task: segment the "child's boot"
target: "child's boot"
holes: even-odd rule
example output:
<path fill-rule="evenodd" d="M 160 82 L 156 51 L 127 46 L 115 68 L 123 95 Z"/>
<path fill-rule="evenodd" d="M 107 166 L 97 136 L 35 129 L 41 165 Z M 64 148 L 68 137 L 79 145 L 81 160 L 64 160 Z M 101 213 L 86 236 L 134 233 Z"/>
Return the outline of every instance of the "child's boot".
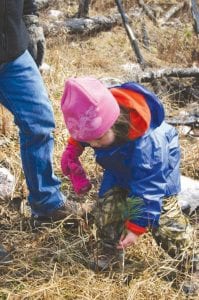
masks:
<path fill-rule="evenodd" d="M 158 229 L 152 231 L 153 236 L 158 244 L 173 258 L 175 265 L 177 261 L 176 269 L 182 271 L 182 273 L 189 273 L 190 280 L 185 280 L 183 287 L 184 292 L 188 294 L 193 294 L 199 290 L 199 257 L 198 240 L 196 231 L 190 223 L 188 218 L 184 215 L 178 205 L 177 200 L 174 196 L 164 200 L 163 211 L 159 221 L 160 225 Z"/>

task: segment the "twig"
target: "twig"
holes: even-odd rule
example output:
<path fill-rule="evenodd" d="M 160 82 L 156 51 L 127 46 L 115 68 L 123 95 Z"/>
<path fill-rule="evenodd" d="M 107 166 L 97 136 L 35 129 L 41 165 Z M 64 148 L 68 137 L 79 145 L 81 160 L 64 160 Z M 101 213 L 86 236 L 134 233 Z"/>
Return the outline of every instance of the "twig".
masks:
<path fill-rule="evenodd" d="M 184 7 L 185 3 L 186 2 L 181 2 L 183 3 L 178 3 L 177 5 L 173 5 L 165 14 L 163 17 L 158 20 L 158 23 L 161 25 L 165 24 L 174 14 Z"/>
<path fill-rule="evenodd" d="M 148 16 L 153 22 L 157 24 L 157 20 L 155 16 L 154 15 L 153 11 L 149 8 L 149 6 L 145 4 L 143 0 L 140 0 L 138 1 L 140 6 L 143 7 L 144 10 Z"/>
<path fill-rule="evenodd" d="M 146 25 L 143 21 L 142 24 L 142 29 L 143 43 L 146 49 L 149 49 L 149 39 L 146 27 Z"/>

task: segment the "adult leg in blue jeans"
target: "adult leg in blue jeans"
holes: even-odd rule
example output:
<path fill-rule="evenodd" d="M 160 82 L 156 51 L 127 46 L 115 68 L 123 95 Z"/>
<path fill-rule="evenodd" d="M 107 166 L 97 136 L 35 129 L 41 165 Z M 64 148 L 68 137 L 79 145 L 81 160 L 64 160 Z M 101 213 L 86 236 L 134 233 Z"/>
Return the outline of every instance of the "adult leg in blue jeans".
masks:
<path fill-rule="evenodd" d="M 60 180 L 53 174 L 52 162 L 53 148 L 54 142 L 52 132 L 55 126 L 53 113 L 51 104 L 48 97 L 42 78 L 36 65 L 28 51 L 26 51 L 20 56 L 14 60 L 5 64 L 0 64 L 0 101 L 14 116 L 15 122 L 19 129 L 21 156 L 24 173 L 29 191 L 29 195 L 28 199 L 34 216 L 49 217 L 55 220 L 64 218 L 70 213 L 60 190 Z"/>

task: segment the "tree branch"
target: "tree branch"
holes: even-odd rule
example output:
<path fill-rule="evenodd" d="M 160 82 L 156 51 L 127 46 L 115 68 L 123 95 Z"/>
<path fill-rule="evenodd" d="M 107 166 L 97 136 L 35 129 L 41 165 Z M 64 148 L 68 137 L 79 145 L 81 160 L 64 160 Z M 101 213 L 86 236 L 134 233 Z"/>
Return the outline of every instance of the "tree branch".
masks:
<path fill-rule="evenodd" d="M 173 5 L 165 14 L 165 15 L 158 20 L 158 23 L 161 25 L 165 24 L 174 14 L 184 7 L 185 3 L 186 2 L 181 2 L 183 3 L 178 3 L 177 5 Z"/>
<path fill-rule="evenodd" d="M 156 24 L 157 24 L 157 20 L 155 16 L 154 15 L 153 11 L 149 8 L 149 6 L 145 4 L 143 0 L 139 0 L 138 2 L 139 4 L 144 10 L 150 19 Z"/>
<path fill-rule="evenodd" d="M 176 77 L 181 78 L 190 77 L 194 77 L 199 78 L 199 68 L 194 68 L 196 67 L 192 68 L 175 68 L 169 69 L 171 68 L 165 69 L 153 70 L 146 72 L 140 72 L 135 74 L 134 75 L 132 71 L 132 80 L 140 82 L 149 82 L 153 80 L 153 79 L 162 78 L 163 76 L 168 77 Z"/>

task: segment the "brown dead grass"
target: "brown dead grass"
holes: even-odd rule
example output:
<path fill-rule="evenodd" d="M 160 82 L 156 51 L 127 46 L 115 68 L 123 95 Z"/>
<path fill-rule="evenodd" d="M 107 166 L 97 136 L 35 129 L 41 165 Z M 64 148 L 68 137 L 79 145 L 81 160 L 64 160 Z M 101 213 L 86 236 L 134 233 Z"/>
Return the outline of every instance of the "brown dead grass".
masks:
<path fill-rule="evenodd" d="M 187 299 L 181 290 L 183 281 L 190 276 L 185 272 L 184 277 L 179 273 L 172 288 L 173 281 L 167 281 L 163 279 L 168 270 L 175 269 L 175 264 L 155 243 L 149 234 L 142 236 L 138 244 L 128 250 L 126 256 L 133 261 L 134 269 L 117 273 L 103 274 L 96 274 L 84 266 L 88 263 L 89 252 L 93 252 L 88 243 L 91 233 L 90 228 L 83 228 L 80 224 L 78 228 L 66 227 L 62 224 L 36 232 L 31 230 L 26 216 L 16 208 L 15 203 L 12 199 L 8 201 L 2 201 L 0 208 L 0 240 L 11 252 L 14 258 L 13 263 L 7 266 L 0 266 L 0 299 L 14 300 L 37 299 L 47 300 L 61 299 L 92 300 L 90 299 L 109 300 L 137 299 L 160 300 Z M 127 63 L 135 63 L 135 57 L 123 28 L 117 27 L 108 32 L 102 32 L 95 36 L 84 38 L 77 36 L 68 38 L 63 35 L 47 40 L 47 48 L 46 61 L 51 67 L 51 72 L 42 74 L 54 108 L 56 122 L 54 163 L 56 172 L 62 179 L 62 188 L 64 193 L 68 193 L 68 198 L 75 198 L 68 180 L 62 176 L 60 169 L 60 156 L 65 145 L 67 135 L 60 109 L 60 100 L 65 80 L 72 76 L 93 75 L 99 78 L 103 77 L 126 78 L 130 76 L 121 66 Z M 183 12 L 180 18 L 182 22 L 178 29 L 169 27 L 163 29 L 155 27 L 149 19 L 145 19 L 151 41 L 151 52 L 141 47 L 142 52 L 147 61 L 156 67 L 169 66 L 188 66 L 191 62 L 191 51 L 196 48 L 197 42 L 192 29 L 190 16 Z M 14 195 L 25 199 L 27 195 L 26 185 L 22 172 L 19 151 L 17 128 L 13 124 L 11 115 L 4 110 L 0 113 L 3 118 L 1 122 L 1 139 L 5 142 L 1 146 L 0 161 L 11 169 L 17 180 Z M 198 162 L 199 145 L 197 141 L 181 136 L 182 158 L 182 173 L 199 179 L 198 171 L 199 167 Z M 97 187 L 101 172 L 88 152 L 83 155 L 82 161 L 90 177 L 94 183 L 94 187 L 89 194 L 79 201 L 95 199 Z M 93 1 L 91 13 L 96 14 L 103 14 L 112 9 L 114 1 Z M 179 109 L 178 104 L 173 102 L 169 91 L 160 97 L 168 113 L 178 113 Z M 73 14 L 77 6 L 71 4 L 63 7 L 68 15 Z M 136 32 L 139 37 L 140 29 L 140 22 L 137 18 L 134 23 Z M 150 4 L 167 4 L 172 1 L 146 1 Z M 125 1 L 125 8 L 136 5 L 137 1 Z M 129 285 L 125 283 L 127 279 L 127 274 L 132 277 Z M 64 6 L 55 1 L 55 9 Z M 185 25 L 182 21 L 187 20 Z"/>

